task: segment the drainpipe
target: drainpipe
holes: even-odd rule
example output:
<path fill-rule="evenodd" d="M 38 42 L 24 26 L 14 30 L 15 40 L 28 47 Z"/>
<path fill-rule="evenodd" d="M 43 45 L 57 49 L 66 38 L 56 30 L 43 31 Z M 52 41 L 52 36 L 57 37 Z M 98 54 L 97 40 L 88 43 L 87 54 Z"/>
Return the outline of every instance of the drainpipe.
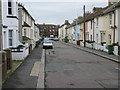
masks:
<path fill-rule="evenodd" d="M 95 24 L 94 26 L 95 23 L 93 19 L 93 42 L 94 40 L 94 28 Z"/>
<path fill-rule="evenodd" d="M 93 41 L 95 41 L 94 38 L 95 35 L 94 34 L 95 30 L 94 32 L 95 28 L 94 30 L 95 23 L 93 18 Z M 93 43 L 93 47 L 94 49 L 94 45 Z"/>
<path fill-rule="evenodd" d="M 0 52 L 2 50 L 3 46 L 2 33 L 2 0 L 0 0 Z"/>
<path fill-rule="evenodd" d="M 113 38 L 113 43 L 115 43 L 115 36 L 116 24 L 115 26 L 116 20 L 116 14 L 114 10 L 114 27 Z"/>

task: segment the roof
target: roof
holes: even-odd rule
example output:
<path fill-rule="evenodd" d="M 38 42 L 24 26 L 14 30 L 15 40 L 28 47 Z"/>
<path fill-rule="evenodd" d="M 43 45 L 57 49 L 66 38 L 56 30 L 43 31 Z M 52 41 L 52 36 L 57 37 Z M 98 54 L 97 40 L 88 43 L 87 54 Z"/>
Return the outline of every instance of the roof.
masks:
<path fill-rule="evenodd" d="M 107 14 L 111 12 L 115 11 L 116 8 L 120 7 L 120 2 L 116 3 L 112 5 L 107 9 L 103 12 L 103 14 Z"/>
<path fill-rule="evenodd" d="M 27 10 L 23 5 L 19 3 L 18 6 L 22 7 L 23 8 L 26 13 L 27 11 L 27 14 L 31 17 L 34 22 L 35 20 L 30 14 Z"/>
<path fill-rule="evenodd" d="M 84 17 L 79 20 L 78 23 L 79 24 L 84 22 L 85 21 L 83 20 L 88 21 L 92 20 L 96 17 L 102 15 L 103 11 L 107 9 L 108 8 L 110 7 L 108 6 L 106 7 L 101 9 L 97 11 L 86 16 L 84 20 L 84 18 Z"/>

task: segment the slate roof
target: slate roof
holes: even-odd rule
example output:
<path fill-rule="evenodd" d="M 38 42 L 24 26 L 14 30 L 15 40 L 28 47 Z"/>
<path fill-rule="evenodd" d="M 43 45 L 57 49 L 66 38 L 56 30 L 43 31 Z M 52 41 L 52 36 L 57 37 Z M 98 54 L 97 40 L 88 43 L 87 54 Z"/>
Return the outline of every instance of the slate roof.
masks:
<path fill-rule="evenodd" d="M 76 22 L 74 22 L 66 28 L 70 28 L 70 27 L 75 25 L 77 21 L 77 24 L 83 23 L 85 21 L 83 20 L 88 21 L 92 20 L 96 17 L 101 16 L 109 13 L 114 11 L 115 9 L 120 7 L 120 2 L 116 3 L 112 5 L 108 6 L 97 11 L 86 16 L 84 20 L 84 17 L 80 19 L 77 19 Z"/>
<path fill-rule="evenodd" d="M 111 6 L 103 12 L 104 15 L 109 13 L 115 11 L 116 8 L 120 7 L 120 2 L 116 3 Z"/>

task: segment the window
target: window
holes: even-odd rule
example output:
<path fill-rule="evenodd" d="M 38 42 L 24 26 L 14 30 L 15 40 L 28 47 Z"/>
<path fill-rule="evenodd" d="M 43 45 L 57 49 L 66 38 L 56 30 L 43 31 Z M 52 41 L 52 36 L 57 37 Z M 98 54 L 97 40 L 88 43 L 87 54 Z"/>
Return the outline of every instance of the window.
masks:
<path fill-rule="evenodd" d="M 111 35 L 109 33 L 109 44 L 111 44 Z"/>
<path fill-rule="evenodd" d="M 112 25 L 112 15 L 110 13 L 109 18 L 110 25 Z"/>
<path fill-rule="evenodd" d="M 12 46 L 13 44 L 13 39 L 12 41 L 13 34 L 13 30 L 9 30 L 9 46 Z"/>
<path fill-rule="evenodd" d="M 92 28 L 92 20 L 91 22 L 91 30 Z"/>
<path fill-rule="evenodd" d="M 24 36 L 26 36 L 26 29 L 24 29 Z"/>
<path fill-rule="evenodd" d="M 104 40 L 105 34 L 106 33 L 101 33 L 101 42 L 104 42 L 105 38 Z"/>
<path fill-rule="evenodd" d="M 99 18 L 97 18 L 97 27 L 99 24 Z"/>
<path fill-rule="evenodd" d="M 96 41 L 98 44 L 98 34 L 96 34 Z"/>
<path fill-rule="evenodd" d="M 92 42 L 92 35 L 90 37 Z"/>
<path fill-rule="evenodd" d="M 9 0 L 8 3 L 8 14 L 11 15 L 12 15 L 12 2 Z"/>

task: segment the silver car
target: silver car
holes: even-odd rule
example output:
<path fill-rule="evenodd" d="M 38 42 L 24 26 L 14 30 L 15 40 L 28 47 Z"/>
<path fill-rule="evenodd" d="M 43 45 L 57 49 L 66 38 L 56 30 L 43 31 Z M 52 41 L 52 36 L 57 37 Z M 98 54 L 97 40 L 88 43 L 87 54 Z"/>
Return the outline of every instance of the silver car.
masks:
<path fill-rule="evenodd" d="M 43 44 L 43 49 L 48 49 L 46 48 L 53 49 L 53 42 L 52 41 L 48 39 L 44 39 Z"/>

